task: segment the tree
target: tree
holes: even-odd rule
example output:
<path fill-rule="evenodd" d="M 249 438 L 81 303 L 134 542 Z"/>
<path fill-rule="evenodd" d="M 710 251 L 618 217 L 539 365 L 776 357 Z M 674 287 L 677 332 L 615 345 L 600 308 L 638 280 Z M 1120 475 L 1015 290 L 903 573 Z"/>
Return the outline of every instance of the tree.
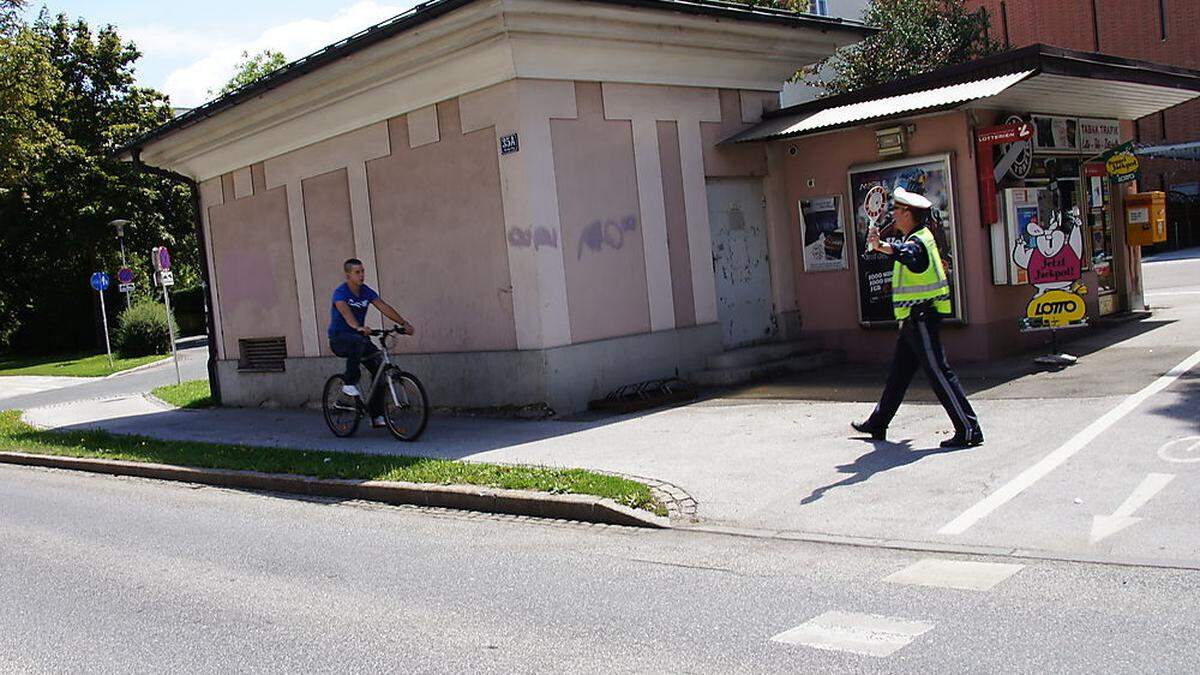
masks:
<path fill-rule="evenodd" d="M 26 0 L 0 0 L 0 34 L 7 35 L 21 25 L 21 13 L 27 4 Z"/>
<path fill-rule="evenodd" d="M 15 28 L 12 37 L 0 42 L 0 67 L 40 73 L 16 98 L 25 108 L 9 125 L 7 106 L 1 115 L 0 146 L 21 148 L 19 161 L 8 165 L 7 175 L 0 175 L 0 265 L 5 281 L 0 290 L 0 345 L 27 352 L 95 348 L 94 294 L 86 282 L 93 270 L 115 271 L 120 259 L 115 233 L 106 223 L 117 218 L 129 219 L 125 240 L 143 294 L 148 290 L 149 248 L 163 243 L 171 247 L 176 278 L 181 283 L 195 282 L 198 257 L 190 190 L 175 182 L 139 171 L 113 154 L 123 143 L 171 119 L 166 96 L 134 84 L 134 65 L 140 54 L 132 44 L 123 43 L 112 26 L 93 32 L 84 20 L 69 22 L 63 14 L 52 19 L 44 12 L 34 24 Z M 0 81 L 0 91 L 15 81 L 7 77 Z M 31 139 L 25 128 L 32 124 L 37 136 Z M 107 304 L 120 307 L 118 296 Z"/>
<path fill-rule="evenodd" d="M 843 49 L 814 67 L 797 72 L 797 78 L 824 90 L 826 95 L 840 94 L 972 60 L 1000 51 L 1001 45 L 989 36 L 990 18 L 985 8 L 969 13 L 960 0 L 874 0 L 862 17 L 867 25 L 880 28 L 880 32 Z M 822 75 L 823 70 L 833 74 Z"/>
<path fill-rule="evenodd" d="M 243 51 L 234 76 L 215 94 L 212 90 L 207 91 L 210 96 L 220 96 L 258 80 L 283 66 L 287 63 L 286 57 L 280 52 L 268 49 L 251 56 L 248 51 Z"/>

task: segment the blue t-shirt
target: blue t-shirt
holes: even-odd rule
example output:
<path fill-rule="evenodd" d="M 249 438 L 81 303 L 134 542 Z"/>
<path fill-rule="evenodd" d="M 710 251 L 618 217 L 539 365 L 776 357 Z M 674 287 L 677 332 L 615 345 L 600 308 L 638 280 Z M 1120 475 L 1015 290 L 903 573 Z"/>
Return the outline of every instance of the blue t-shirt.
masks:
<path fill-rule="evenodd" d="M 330 336 L 340 333 L 358 334 L 347 323 L 335 304 L 339 301 L 346 302 L 360 327 L 364 324 L 369 305 L 380 296 L 366 284 L 361 285 L 358 296 L 352 292 L 347 283 L 343 283 L 332 293 L 331 308 L 331 318 L 328 332 Z"/>

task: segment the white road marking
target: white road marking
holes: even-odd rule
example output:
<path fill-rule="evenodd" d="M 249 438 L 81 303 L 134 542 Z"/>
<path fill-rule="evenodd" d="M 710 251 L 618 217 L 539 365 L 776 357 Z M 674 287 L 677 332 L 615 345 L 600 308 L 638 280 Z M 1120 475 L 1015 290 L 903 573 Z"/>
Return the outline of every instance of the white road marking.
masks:
<path fill-rule="evenodd" d="M 1151 473 L 1144 479 L 1134 491 L 1114 512 L 1111 516 L 1094 516 L 1090 536 L 1090 543 L 1094 544 L 1107 537 L 1131 525 L 1141 521 L 1141 517 L 1132 517 L 1133 513 L 1143 506 L 1176 477 L 1171 474 Z"/>
<path fill-rule="evenodd" d="M 0 400 L 13 397 L 29 394 L 39 393 L 88 382 L 96 381 L 100 378 L 81 377 L 46 376 L 2 376 L 0 380 Z"/>
<path fill-rule="evenodd" d="M 788 644 L 796 644 L 825 650 L 840 651 L 876 657 L 886 657 L 909 644 L 918 637 L 934 627 L 932 623 L 874 615 L 836 611 L 829 611 L 808 621 L 801 625 L 772 637 L 772 641 Z"/>
<path fill-rule="evenodd" d="M 1165 461 L 1175 463 L 1189 463 L 1200 462 L 1200 436 L 1189 436 L 1168 442 L 1159 448 L 1157 452 L 1158 457 Z"/>
<path fill-rule="evenodd" d="M 990 590 L 1022 569 L 1025 565 L 1017 564 L 961 561 L 943 559 L 927 558 L 917 562 L 884 578 L 884 582 L 979 591 Z"/>
<path fill-rule="evenodd" d="M 937 531 L 940 535 L 959 535 L 1015 497 L 1076 454 L 1111 426 L 1137 408 L 1140 404 L 1171 385 L 1180 377 L 1200 362 L 1200 351 L 1196 351 L 1173 368 L 1169 372 L 1141 390 L 1129 396 L 1116 407 L 1090 424 L 1055 450 L 961 514 Z"/>

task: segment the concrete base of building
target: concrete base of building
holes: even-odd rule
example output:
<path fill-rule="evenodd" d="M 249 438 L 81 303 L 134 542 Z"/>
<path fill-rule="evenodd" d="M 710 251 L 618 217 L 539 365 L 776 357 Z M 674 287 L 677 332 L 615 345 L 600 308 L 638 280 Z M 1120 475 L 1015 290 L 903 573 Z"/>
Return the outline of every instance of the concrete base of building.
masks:
<path fill-rule="evenodd" d="M 712 324 L 615 338 L 540 350 L 406 354 L 395 355 L 394 361 L 423 381 L 433 405 L 466 408 L 545 404 L 561 415 L 586 409 L 588 401 L 600 398 L 618 386 L 652 379 L 673 377 L 703 368 L 705 358 L 722 351 L 720 324 Z M 284 372 L 239 372 L 236 359 L 219 361 L 218 367 L 223 405 L 235 406 L 298 407 L 319 406 L 325 379 L 342 371 L 344 361 L 336 357 L 287 358 Z"/>

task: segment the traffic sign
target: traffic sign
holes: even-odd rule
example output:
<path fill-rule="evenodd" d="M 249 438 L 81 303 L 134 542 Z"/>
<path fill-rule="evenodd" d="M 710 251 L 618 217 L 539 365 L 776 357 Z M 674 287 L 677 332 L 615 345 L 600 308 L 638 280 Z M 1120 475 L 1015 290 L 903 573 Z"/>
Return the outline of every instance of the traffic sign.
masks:
<path fill-rule="evenodd" d="M 170 255 L 166 246 L 156 248 L 157 266 L 159 270 L 169 270 L 171 265 Z"/>
<path fill-rule="evenodd" d="M 121 283 L 118 288 L 120 292 L 124 293 L 128 293 L 133 291 L 136 285 L 132 283 Z"/>
<path fill-rule="evenodd" d="M 173 275 L 169 270 L 165 270 L 159 273 L 159 281 L 162 286 L 173 286 Z"/>
<path fill-rule="evenodd" d="M 127 267 L 122 267 L 117 273 L 117 280 L 123 285 L 127 285 L 132 284 L 134 277 L 133 271 Z"/>
<path fill-rule="evenodd" d="M 90 281 L 92 288 L 98 291 L 104 291 L 110 286 L 110 277 L 104 272 L 96 272 L 91 277 Z"/>

